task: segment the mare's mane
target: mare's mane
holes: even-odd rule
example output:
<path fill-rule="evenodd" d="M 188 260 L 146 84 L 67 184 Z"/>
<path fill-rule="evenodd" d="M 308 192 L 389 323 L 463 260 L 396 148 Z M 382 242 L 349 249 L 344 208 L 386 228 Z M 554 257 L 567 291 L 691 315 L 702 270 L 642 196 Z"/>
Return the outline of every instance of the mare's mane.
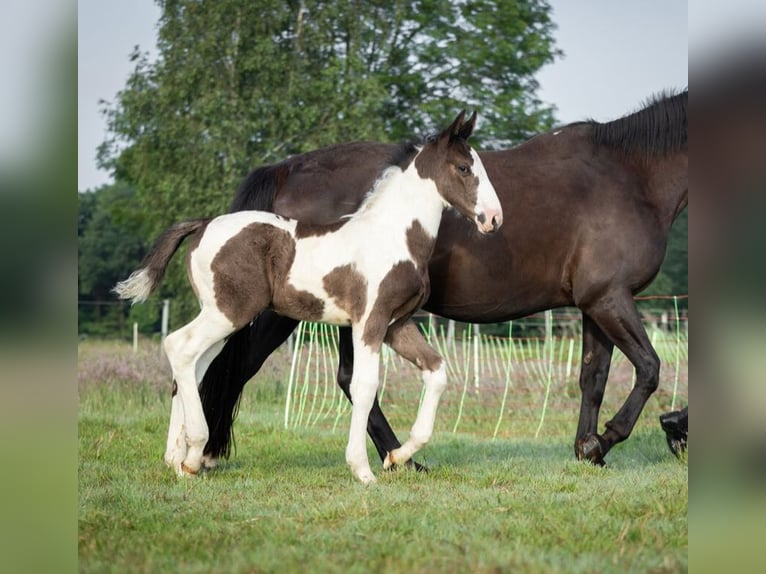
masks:
<path fill-rule="evenodd" d="M 593 126 L 592 139 L 595 146 L 604 146 L 620 150 L 626 155 L 639 154 L 646 159 L 681 151 L 687 148 L 687 120 L 688 88 L 679 93 L 675 93 L 668 91 L 662 92 L 649 99 L 640 110 L 610 122 L 600 123 L 593 120 L 585 122 Z"/>

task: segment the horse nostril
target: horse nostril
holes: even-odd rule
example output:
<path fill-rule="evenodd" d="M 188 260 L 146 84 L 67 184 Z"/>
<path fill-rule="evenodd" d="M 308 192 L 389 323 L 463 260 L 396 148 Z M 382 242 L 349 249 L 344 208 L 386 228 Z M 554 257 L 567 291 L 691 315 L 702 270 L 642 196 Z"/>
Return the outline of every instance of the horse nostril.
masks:
<path fill-rule="evenodd" d="M 478 214 L 477 218 L 479 222 L 479 223 L 484 224 L 486 220 L 486 215 L 482 212 Z"/>
<path fill-rule="evenodd" d="M 492 225 L 493 231 L 497 231 L 502 224 L 502 219 L 500 216 L 496 215 L 492 217 Z"/>

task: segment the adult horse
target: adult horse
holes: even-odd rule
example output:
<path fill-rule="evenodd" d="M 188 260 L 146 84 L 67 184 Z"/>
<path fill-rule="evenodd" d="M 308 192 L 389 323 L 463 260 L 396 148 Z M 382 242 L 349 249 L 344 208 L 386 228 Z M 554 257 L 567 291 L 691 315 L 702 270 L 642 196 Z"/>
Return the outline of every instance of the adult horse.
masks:
<path fill-rule="evenodd" d="M 628 438 L 648 398 L 658 386 L 660 363 L 641 322 L 632 296 L 652 282 L 663 261 L 671 225 L 688 203 L 687 92 L 657 95 L 638 111 L 611 122 L 578 122 L 541 134 L 512 149 L 479 153 L 509 220 L 495 236 L 481 239 L 469 223 L 453 214 L 444 214 L 430 265 L 431 292 L 424 309 L 451 319 L 475 323 L 503 322 L 555 307 L 576 306 L 582 311 L 581 407 L 574 445 L 575 456 L 600 465 L 613 446 Z M 313 223 L 330 223 L 356 210 L 382 166 L 382 158 L 395 147 L 382 143 L 356 142 L 328 147 L 254 170 L 246 178 L 233 201 L 231 210 L 261 209 Z M 205 453 L 212 459 L 229 455 L 233 423 L 242 389 L 272 351 L 288 337 L 298 322 L 266 311 L 246 327 L 233 335 L 207 372 L 199 388 L 211 434 Z M 635 385 L 619 410 L 598 434 L 598 419 L 614 346 L 618 347 L 635 367 Z M 367 430 L 382 460 L 400 444 L 376 401 L 370 413 Z M 349 330 L 340 329 L 338 383 L 347 397 L 354 362 Z"/>

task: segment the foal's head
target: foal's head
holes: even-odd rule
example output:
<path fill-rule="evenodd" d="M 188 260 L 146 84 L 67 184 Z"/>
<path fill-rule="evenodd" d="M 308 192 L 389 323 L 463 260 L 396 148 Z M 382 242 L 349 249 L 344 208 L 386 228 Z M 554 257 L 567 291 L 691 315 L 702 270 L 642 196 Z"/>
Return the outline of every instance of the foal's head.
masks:
<path fill-rule="evenodd" d="M 467 142 L 474 129 L 476 118 L 476 111 L 466 122 L 464 110 L 457 117 L 453 123 L 439 134 L 428 138 L 414 161 L 419 176 L 433 180 L 439 193 L 445 201 L 469 219 L 475 222 L 480 233 L 491 233 L 499 229 L 503 219 L 502 208 L 494 188 L 478 155 Z"/>

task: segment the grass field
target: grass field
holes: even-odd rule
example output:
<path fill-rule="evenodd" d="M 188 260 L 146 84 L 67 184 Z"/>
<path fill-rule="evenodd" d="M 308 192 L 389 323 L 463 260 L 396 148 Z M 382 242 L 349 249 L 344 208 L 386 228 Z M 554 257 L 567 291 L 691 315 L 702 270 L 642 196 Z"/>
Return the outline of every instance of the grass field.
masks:
<path fill-rule="evenodd" d="M 509 407 L 507 427 L 493 440 L 498 404 L 485 416 L 476 412 L 482 403 L 464 403 L 461 424 L 455 433 L 449 402 L 430 446 L 417 458 L 431 469 L 427 474 L 406 470 L 384 473 L 374 464 L 380 482 L 368 488 L 354 482 L 343 461 L 348 417 L 336 424 L 315 423 L 284 429 L 285 375 L 290 357 L 278 356 L 267 364 L 257 382 L 247 386 L 237 423 L 237 449 L 231 460 L 199 478 L 178 480 L 162 461 L 169 405 L 169 375 L 155 348 L 134 356 L 126 345 L 81 342 L 79 350 L 79 559 L 82 572 L 401 572 L 677 572 L 687 570 L 688 467 L 670 456 L 655 417 L 667 407 L 667 389 L 648 405 L 632 437 L 609 454 L 607 469 L 573 461 L 571 442 L 577 414 L 571 398 L 549 404 L 543 433 L 534 438 L 539 422 L 538 408 Z M 392 375 L 382 402 L 401 438 L 405 437 L 417 405 Z M 516 384 L 509 404 L 541 404 L 540 388 Z M 615 394 L 604 407 L 609 414 L 624 385 L 618 368 Z M 554 394 L 572 396 L 570 380 Z M 378 459 L 370 445 L 370 460 Z"/>

